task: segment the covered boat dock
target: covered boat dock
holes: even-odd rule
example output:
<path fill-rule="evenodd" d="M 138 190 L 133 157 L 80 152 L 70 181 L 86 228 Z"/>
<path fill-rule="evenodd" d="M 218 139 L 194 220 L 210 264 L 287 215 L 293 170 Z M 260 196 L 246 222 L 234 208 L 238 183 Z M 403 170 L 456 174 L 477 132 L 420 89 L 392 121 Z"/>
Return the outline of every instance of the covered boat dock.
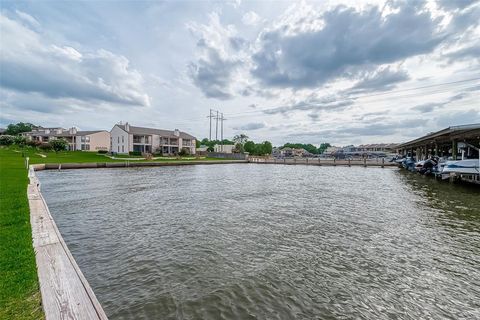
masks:
<path fill-rule="evenodd" d="M 465 158 L 479 158 L 480 136 L 480 123 L 466 125 L 452 126 L 436 132 L 430 133 L 425 136 L 397 145 L 397 153 L 404 155 L 409 155 L 414 157 L 418 160 L 424 160 L 432 156 L 442 157 L 454 160 Z"/>

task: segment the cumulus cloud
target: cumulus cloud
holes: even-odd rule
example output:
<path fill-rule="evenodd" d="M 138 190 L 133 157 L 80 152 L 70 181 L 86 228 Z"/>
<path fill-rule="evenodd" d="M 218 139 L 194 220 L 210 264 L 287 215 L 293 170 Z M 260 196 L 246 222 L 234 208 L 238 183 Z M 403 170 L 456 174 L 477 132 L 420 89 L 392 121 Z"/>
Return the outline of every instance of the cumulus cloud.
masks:
<path fill-rule="evenodd" d="M 238 61 L 222 58 L 219 53 L 213 48 L 206 48 L 207 54 L 205 58 L 201 58 L 195 63 L 189 63 L 189 74 L 196 86 L 202 90 L 206 97 L 220 99 L 224 100 L 232 97 L 229 87 L 232 74 L 238 65 Z"/>
<path fill-rule="evenodd" d="M 0 86 L 6 89 L 26 93 L 38 93 L 51 98 L 71 98 L 83 101 L 98 101 L 118 104 L 142 106 L 150 105 L 149 97 L 143 90 L 143 79 L 140 73 L 130 68 L 128 59 L 102 49 L 94 52 L 80 52 L 72 47 L 53 44 L 48 42 L 44 36 L 1 14 L 0 19 L 0 27 L 2 31 L 2 54 L 0 58 L 0 67 L 2 74 L 0 81 Z"/>
<path fill-rule="evenodd" d="M 233 76 L 235 71 L 240 64 L 239 58 L 229 54 L 229 49 L 233 48 L 237 50 L 241 49 L 245 44 L 244 39 L 236 36 L 236 29 L 232 26 L 225 27 L 221 25 L 218 13 L 214 12 L 209 15 L 209 24 L 205 25 L 201 25 L 194 23 L 187 24 L 187 28 L 191 31 L 193 35 L 200 38 L 197 44 L 198 50 L 199 48 L 197 61 L 188 63 L 188 74 L 194 83 L 203 93 L 207 98 L 215 98 L 223 100 L 229 99 L 233 97 L 231 86 Z"/>
<path fill-rule="evenodd" d="M 461 10 L 465 8 L 470 6 L 478 1 L 479 0 L 438 0 L 437 3 L 441 8 L 448 10 Z"/>
<path fill-rule="evenodd" d="M 34 27 L 38 28 L 40 25 L 38 21 L 32 16 L 26 13 L 19 10 L 15 10 L 15 12 L 20 19 Z"/>
<path fill-rule="evenodd" d="M 478 41 L 472 45 L 467 46 L 453 51 L 446 54 L 445 53 L 445 57 L 451 62 L 460 61 L 464 61 L 473 59 L 479 61 L 480 59 L 480 41 Z"/>
<path fill-rule="evenodd" d="M 429 113 L 439 109 L 443 108 L 451 103 L 471 96 L 474 91 L 470 90 L 472 88 L 468 88 L 464 90 L 464 91 L 454 95 L 443 101 L 439 102 L 431 102 L 418 105 L 415 106 L 410 109 L 413 111 L 417 111 L 421 113 Z"/>
<path fill-rule="evenodd" d="M 458 112 L 452 112 L 445 114 L 439 115 L 441 116 L 436 117 L 436 122 L 439 126 L 443 127 L 447 127 L 457 125 L 462 125 L 476 123 L 480 123 L 480 112 L 477 108 L 464 111 Z"/>
<path fill-rule="evenodd" d="M 435 18 L 416 1 L 399 2 L 392 12 L 384 16 L 381 8 L 373 7 L 360 11 L 342 6 L 337 7 L 325 12 L 316 19 L 309 19 L 310 23 L 319 25 L 322 27 L 300 27 L 305 19 L 296 21 L 295 29 L 288 23 L 263 33 L 259 40 L 259 47 L 253 58 L 255 65 L 251 73 L 267 86 L 305 88 L 317 86 L 331 80 L 357 72 L 363 68 L 396 62 L 414 56 L 432 52 L 445 37 L 438 27 L 439 21 Z M 315 16 L 314 12 L 309 14 Z"/>
<path fill-rule="evenodd" d="M 351 90 L 353 92 L 385 91 L 393 89 L 398 83 L 409 80 L 410 78 L 408 74 L 405 70 L 395 70 L 389 67 L 384 68 L 380 68 L 372 72 L 368 72 L 363 75 L 362 79 L 353 86 Z"/>
<path fill-rule="evenodd" d="M 243 130 L 248 131 L 261 129 L 266 127 L 266 125 L 265 123 L 257 122 L 252 122 L 254 123 L 249 123 L 241 126 L 235 127 L 234 126 L 234 130 Z"/>
<path fill-rule="evenodd" d="M 257 25 L 260 20 L 260 18 L 258 14 L 252 11 L 248 11 L 250 12 L 245 13 L 242 18 L 242 22 L 246 25 L 254 26 Z"/>
<path fill-rule="evenodd" d="M 271 115 L 276 114 L 284 114 L 295 111 L 338 111 L 343 110 L 354 104 L 354 101 L 350 99 L 343 100 L 343 99 L 338 100 L 337 97 L 332 97 L 328 96 L 324 97 L 318 97 L 315 95 L 311 95 L 311 96 L 297 102 L 294 102 L 288 105 L 267 109 L 262 110 L 263 113 Z"/>
<path fill-rule="evenodd" d="M 317 137 L 321 140 L 344 139 L 348 139 L 350 142 L 354 137 L 363 136 L 371 137 L 376 136 L 381 137 L 393 135 L 399 131 L 413 131 L 414 129 L 425 125 L 427 121 L 422 119 L 406 119 L 401 121 L 381 122 L 368 123 L 361 125 L 350 125 L 352 126 L 341 125 L 335 128 L 306 132 L 297 132 L 289 134 L 286 138 L 308 140 L 312 137 Z"/>

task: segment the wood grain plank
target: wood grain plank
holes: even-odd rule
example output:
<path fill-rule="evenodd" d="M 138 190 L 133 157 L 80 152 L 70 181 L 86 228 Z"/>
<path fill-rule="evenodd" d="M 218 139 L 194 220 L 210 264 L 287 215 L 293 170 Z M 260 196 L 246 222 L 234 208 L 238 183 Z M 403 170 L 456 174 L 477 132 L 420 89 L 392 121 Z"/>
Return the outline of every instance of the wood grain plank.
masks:
<path fill-rule="evenodd" d="M 40 192 L 40 185 L 31 166 L 29 172 L 30 183 L 27 190 L 29 201 L 33 243 L 35 251 L 43 308 L 47 320 L 54 319 L 94 319 L 106 320 L 107 316 L 69 250 L 56 225 Z"/>

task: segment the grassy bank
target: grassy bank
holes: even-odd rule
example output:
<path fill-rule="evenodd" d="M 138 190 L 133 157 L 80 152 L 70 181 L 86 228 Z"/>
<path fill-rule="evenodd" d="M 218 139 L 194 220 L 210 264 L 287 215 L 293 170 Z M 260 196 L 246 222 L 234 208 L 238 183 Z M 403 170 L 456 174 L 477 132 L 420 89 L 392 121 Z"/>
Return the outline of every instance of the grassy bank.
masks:
<path fill-rule="evenodd" d="M 36 270 L 35 256 L 33 252 L 28 201 L 26 191 L 28 182 L 27 173 L 21 153 L 17 153 L 5 148 L 0 148 L 0 319 L 43 319 L 43 314 Z"/>
<path fill-rule="evenodd" d="M 130 160 L 128 161 L 157 162 L 155 161 L 164 162 L 191 161 L 203 161 L 226 160 L 224 159 L 206 157 L 197 159 L 191 156 L 175 158 L 173 157 L 163 157 L 152 160 L 147 160 L 134 156 L 122 155 L 114 157 L 118 159 L 113 159 L 103 154 L 99 154 L 94 152 L 70 151 L 58 152 L 43 152 L 30 148 L 26 148 L 23 150 L 16 148 L 10 147 L 9 150 L 20 155 L 25 154 L 24 155 L 29 157 L 30 164 L 51 163 L 88 163 L 97 162 L 101 163 L 108 162 L 125 162 L 127 158 L 137 158 L 140 160 Z"/>

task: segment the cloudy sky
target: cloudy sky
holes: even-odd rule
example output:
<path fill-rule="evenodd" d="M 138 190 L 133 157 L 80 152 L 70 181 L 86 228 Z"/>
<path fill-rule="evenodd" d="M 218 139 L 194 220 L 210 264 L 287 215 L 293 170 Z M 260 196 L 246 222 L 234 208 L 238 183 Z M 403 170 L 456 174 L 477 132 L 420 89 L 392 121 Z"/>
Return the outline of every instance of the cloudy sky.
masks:
<path fill-rule="evenodd" d="M 108 129 L 121 120 L 135 125 L 184 130 L 202 138 L 208 136 L 208 116 L 210 107 L 224 113 L 225 138 L 243 132 L 254 140 L 269 140 L 278 145 L 287 142 L 349 144 L 404 141 L 447 126 L 480 122 L 480 2 L 468 0 L 408 1 L 315 1 L 228 1 L 133 2 L 91 1 L 86 2 L 2 1 L 0 21 L 0 127 L 13 122 L 24 121 L 46 126 L 78 127 L 82 129 Z"/>

